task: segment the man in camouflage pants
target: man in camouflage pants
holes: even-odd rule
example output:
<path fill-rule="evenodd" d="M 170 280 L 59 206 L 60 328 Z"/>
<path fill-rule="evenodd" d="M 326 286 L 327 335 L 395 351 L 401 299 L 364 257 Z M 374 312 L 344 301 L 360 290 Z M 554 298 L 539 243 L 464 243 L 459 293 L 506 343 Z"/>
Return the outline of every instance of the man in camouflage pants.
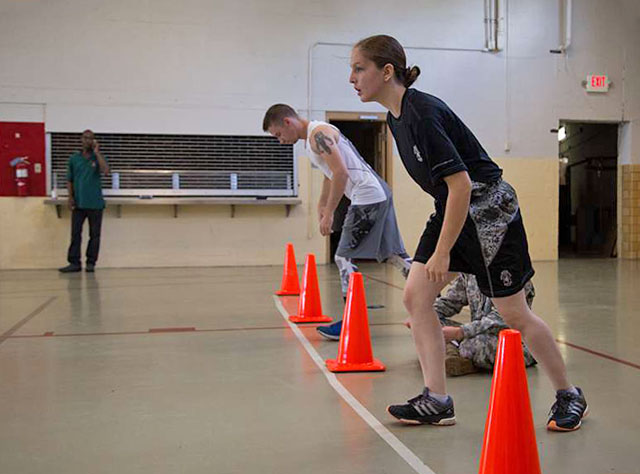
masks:
<path fill-rule="evenodd" d="M 440 319 L 447 344 L 447 352 L 445 363 L 447 375 L 452 376 L 463 375 L 479 371 L 489 371 L 493 370 L 498 343 L 498 335 L 500 331 L 508 327 L 489 298 L 484 295 L 478 287 L 477 281 L 474 275 L 460 273 L 458 277 L 453 281 L 444 295 L 437 298 L 434 304 L 434 308 Z M 451 319 L 461 311 L 463 307 L 468 305 L 471 316 L 469 323 L 462 324 Z M 524 287 L 527 303 L 531 308 L 535 294 L 533 285 L 530 280 Z M 523 352 L 526 367 L 537 364 L 535 360 L 524 343 Z"/>

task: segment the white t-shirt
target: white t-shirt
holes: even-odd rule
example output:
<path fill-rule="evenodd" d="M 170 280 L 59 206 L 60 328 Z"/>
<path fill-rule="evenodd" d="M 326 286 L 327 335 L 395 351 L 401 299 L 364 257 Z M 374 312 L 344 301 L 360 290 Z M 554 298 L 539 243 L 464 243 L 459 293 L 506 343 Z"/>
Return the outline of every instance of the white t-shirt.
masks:
<path fill-rule="evenodd" d="M 311 147 L 309 139 L 312 135 L 315 128 L 321 125 L 326 125 L 338 132 L 339 136 L 337 146 L 348 173 L 348 178 L 344 193 L 351 201 L 352 205 L 363 205 L 372 204 L 384 201 L 387 199 L 385 192 L 374 171 L 360 155 L 351 142 L 334 126 L 325 122 L 317 121 L 311 121 L 308 126 L 305 148 L 313 164 L 317 166 L 329 180 L 332 178 L 332 171 L 322 155 L 315 153 Z"/>

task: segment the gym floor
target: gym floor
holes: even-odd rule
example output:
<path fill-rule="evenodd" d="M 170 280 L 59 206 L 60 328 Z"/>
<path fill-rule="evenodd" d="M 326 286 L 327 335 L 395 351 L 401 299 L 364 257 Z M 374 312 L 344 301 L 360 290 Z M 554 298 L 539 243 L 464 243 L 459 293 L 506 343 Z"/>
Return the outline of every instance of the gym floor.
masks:
<path fill-rule="evenodd" d="M 384 306 L 369 310 L 374 356 L 387 364 L 387 372 L 342 374 L 332 382 L 316 361 L 336 356 L 338 344 L 321 339 L 311 324 L 294 331 L 282 316 L 295 310 L 297 297 L 273 298 L 282 276 L 280 267 L 140 269 L 97 269 L 96 273 L 62 275 L 55 271 L 1 271 L 0 277 L 0 473 L 329 473 L 420 473 L 456 474 L 477 472 L 490 393 L 491 374 L 478 374 L 448 379 L 448 388 L 455 400 L 458 423 L 452 427 L 406 426 L 394 422 L 385 411 L 386 404 L 405 401 L 422 390 L 420 371 L 409 331 L 401 324 L 406 315 L 402 305 L 402 276 L 388 265 L 362 263 L 368 304 Z M 610 260 L 565 260 L 536 263 L 534 310 L 548 322 L 564 355 L 572 382 L 584 389 L 591 412 L 580 430 L 568 434 L 547 432 L 544 423 L 555 394 L 540 368 L 528 369 L 528 381 L 542 471 L 546 473 L 640 474 L 640 396 L 640 261 Z M 317 267 L 324 313 L 340 319 L 342 307 L 337 270 L 332 266 Z"/>

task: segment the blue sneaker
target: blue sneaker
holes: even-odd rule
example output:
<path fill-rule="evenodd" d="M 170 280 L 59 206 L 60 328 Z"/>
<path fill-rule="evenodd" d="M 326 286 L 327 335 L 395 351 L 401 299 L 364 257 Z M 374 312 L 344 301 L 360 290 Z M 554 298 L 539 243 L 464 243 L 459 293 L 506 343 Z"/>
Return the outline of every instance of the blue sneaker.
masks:
<path fill-rule="evenodd" d="M 339 341 L 342 327 L 342 320 L 337 322 L 327 326 L 321 326 L 316 328 L 317 332 L 324 337 L 329 340 Z"/>

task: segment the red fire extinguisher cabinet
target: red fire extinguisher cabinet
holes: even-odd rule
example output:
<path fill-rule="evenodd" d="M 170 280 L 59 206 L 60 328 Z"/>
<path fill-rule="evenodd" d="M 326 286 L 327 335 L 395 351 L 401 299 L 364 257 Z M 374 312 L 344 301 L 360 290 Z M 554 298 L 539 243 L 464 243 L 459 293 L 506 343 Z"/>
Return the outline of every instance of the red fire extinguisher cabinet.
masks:
<path fill-rule="evenodd" d="M 17 157 L 28 157 L 29 165 L 28 172 L 29 180 L 27 192 L 29 196 L 46 196 L 46 190 L 45 132 L 45 123 L 17 122 L 0 122 L 0 196 L 18 196 L 18 188 L 16 180 L 16 170 L 9 163 Z"/>

